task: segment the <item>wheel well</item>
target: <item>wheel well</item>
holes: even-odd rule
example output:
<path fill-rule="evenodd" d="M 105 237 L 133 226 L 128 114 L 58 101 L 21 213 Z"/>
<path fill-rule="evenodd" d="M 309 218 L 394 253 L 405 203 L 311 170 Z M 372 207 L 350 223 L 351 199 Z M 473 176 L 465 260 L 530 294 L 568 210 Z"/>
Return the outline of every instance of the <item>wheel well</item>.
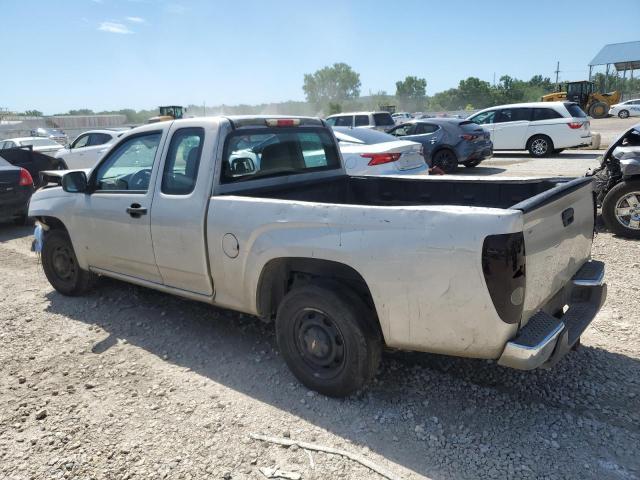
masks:
<path fill-rule="evenodd" d="M 438 146 L 432 153 L 432 158 L 438 153 L 441 151 L 446 150 L 450 151 L 454 156 L 457 160 L 458 158 L 456 153 L 454 149 L 451 147 L 447 145 L 441 145 L 443 146 Z"/>
<path fill-rule="evenodd" d="M 286 294 L 295 287 L 308 283 L 326 282 L 349 287 L 359 295 L 374 315 L 377 328 L 380 329 L 372 296 L 368 286 L 360 274 L 353 268 L 341 263 L 327 260 L 295 257 L 273 259 L 266 264 L 261 273 L 257 290 L 257 305 L 259 316 L 267 321 L 274 318 L 280 303 Z"/>
<path fill-rule="evenodd" d="M 36 218 L 42 223 L 48 226 L 50 230 L 62 230 L 68 233 L 68 231 L 62 221 L 54 217 L 44 216 L 40 216 Z"/>

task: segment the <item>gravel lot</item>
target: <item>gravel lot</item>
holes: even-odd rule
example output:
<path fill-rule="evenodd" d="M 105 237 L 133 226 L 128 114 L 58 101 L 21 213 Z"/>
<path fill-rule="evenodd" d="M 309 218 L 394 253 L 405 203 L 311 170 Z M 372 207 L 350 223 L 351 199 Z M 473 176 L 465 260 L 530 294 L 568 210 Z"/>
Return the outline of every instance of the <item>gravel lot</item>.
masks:
<path fill-rule="evenodd" d="M 354 452 L 405 479 L 473 479 L 477 478 L 640 479 L 640 267 L 637 243 L 602 232 L 596 237 L 593 256 L 606 262 L 609 299 L 583 338 L 583 347 L 569 355 L 552 371 L 519 372 L 502 368 L 491 362 L 415 354 L 387 354 L 374 384 L 362 394 L 342 401 L 316 395 L 297 383 L 277 353 L 273 328 L 257 320 L 115 281 L 103 280 L 96 291 L 85 298 L 66 298 L 51 290 L 35 255 L 29 251 L 31 227 L 0 226 L 0 479 L 96 478 L 249 479 L 265 478 L 257 469 L 274 466 L 301 474 L 301 479 L 374 479 L 383 477 L 344 457 L 268 444 L 248 438 L 251 432 L 315 443 Z"/>

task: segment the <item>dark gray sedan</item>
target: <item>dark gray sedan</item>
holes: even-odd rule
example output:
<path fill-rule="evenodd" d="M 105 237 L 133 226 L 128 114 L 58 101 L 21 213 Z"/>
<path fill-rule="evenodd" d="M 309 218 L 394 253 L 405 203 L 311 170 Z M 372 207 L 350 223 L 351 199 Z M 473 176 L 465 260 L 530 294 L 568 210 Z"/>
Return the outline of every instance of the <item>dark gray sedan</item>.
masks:
<path fill-rule="evenodd" d="M 429 119 L 417 119 L 402 124 L 388 131 L 392 135 L 408 140 L 421 143 L 423 146 L 425 159 L 430 166 L 437 166 L 447 173 L 455 171 L 459 163 L 471 168 L 476 166 L 486 159 L 491 157 L 493 153 L 493 145 L 490 139 L 490 133 L 478 125 L 470 121 L 450 118 L 431 118 Z"/>

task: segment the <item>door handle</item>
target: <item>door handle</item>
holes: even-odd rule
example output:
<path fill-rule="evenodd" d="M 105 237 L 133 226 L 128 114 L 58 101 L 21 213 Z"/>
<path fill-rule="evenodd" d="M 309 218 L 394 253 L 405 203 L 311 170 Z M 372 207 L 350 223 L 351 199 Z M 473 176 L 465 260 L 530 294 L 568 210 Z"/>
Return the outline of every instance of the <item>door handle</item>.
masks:
<path fill-rule="evenodd" d="M 565 210 L 561 213 L 563 225 L 566 227 L 572 223 L 573 223 L 574 219 L 574 210 L 573 208 L 569 208 Z"/>
<path fill-rule="evenodd" d="M 134 202 L 131 206 L 126 209 L 126 211 L 131 217 L 136 218 L 140 218 L 140 216 L 148 214 L 147 213 L 147 209 L 139 204 Z"/>

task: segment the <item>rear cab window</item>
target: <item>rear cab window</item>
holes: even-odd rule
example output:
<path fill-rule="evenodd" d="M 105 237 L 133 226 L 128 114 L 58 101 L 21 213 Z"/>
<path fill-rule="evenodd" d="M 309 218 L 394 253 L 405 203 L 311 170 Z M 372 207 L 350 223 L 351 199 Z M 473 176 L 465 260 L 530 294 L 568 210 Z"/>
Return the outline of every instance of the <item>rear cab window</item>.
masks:
<path fill-rule="evenodd" d="M 355 125 L 356 127 L 363 126 L 368 126 L 369 124 L 369 119 L 368 115 L 356 115 L 355 118 Z"/>
<path fill-rule="evenodd" d="M 219 181 L 223 184 L 268 177 L 306 173 L 341 168 L 340 158 L 332 135 L 325 128 L 295 127 L 293 128 L 261 128 L 237 130 L 230 134 L 225 141 L 221 177 Z"/>
<path fill-rule="evenodd" d="M 326 123 L 331 126 L 344 126 L 351 127 L 352 125 L 353 120 L 353 116 L 349 115 L 345 115 L 341 116 L 331 117 L 326 119 Z"/>
<path fill-rule="evenodd" d="M 564 105 L 567 110 L 572 117 L 585 118 L 588 116 L 586 114 L 577 103 L 565 103 Z"/>
<path fill-rule="evenodd" d="M 383 112 L 385 113 L 375 113 L 373 114 L 374 122 L 375 126 L 392 126 L 396 125 L 392 117 L 388 112 Z"/>

